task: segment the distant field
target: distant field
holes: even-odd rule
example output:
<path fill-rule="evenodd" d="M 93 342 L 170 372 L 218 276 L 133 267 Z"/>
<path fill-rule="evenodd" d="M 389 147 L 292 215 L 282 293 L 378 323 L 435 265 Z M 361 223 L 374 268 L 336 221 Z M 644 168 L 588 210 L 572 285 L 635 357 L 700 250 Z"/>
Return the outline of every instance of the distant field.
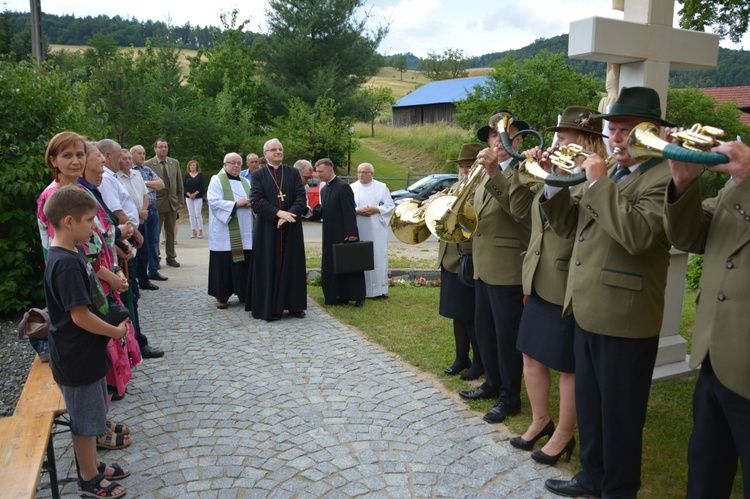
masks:
<path fill-rule="evenodd" d="M 430 81 L 420 71 L 408 70 L 401 75 L 395 68 L 389 67 L 385 67 L 380 69 L 377 75 L 371 78 L 366 85 L 374 87 L 388 87 L 392 89 L 393 95 L 396 100 L 415 90 Z M 56 51 L 65 50 L 73 52 L 77 52 L 85 50 L 90 47 L 79 45 L 68 45 L 50 44 L 50 51 Z M 183 66 L 187 69 L 188 66 L 187 57 L 193 57 L 197 54 L 196 50 L 183 49 L 181 54 Z M 492 68 L 473 68 L 468 70 L 469 76 L 480 76 L 489 74 Z M 144 49 L 144 47 L 127 47 L 122 50 L 136 51 Z"/>
<path fill-rule="evenodd" d="M 88 46 L 80 45 L 68 45 L 50 44 L 49 47 L 52 52 L 64 50 L 71 52 L 80 52 L 89 48 Z M 181 62 L 186 69 L 188 66 L 187 57 L 193 57 L 197 54 L 197 50 L 183 49 L 181 52 Z M 136 51 L 145 49 L 145 47 L 123 47 L 123 50 Z"/>

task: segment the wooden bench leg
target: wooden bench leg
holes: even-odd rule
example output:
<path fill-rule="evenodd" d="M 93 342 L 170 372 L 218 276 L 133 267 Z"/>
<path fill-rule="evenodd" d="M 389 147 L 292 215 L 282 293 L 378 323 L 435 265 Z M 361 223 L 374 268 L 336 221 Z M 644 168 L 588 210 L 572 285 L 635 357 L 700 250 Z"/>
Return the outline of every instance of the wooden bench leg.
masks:
<path fill-rule="evenodd" d="M 53 499 L 59 499 L 59 487 L 57 475 L 56 464 L 53 440 L 53 436 L 51 433 L 50 436 L 47 448 L 47 461 L 42 465 L 46 469 L 50 476 L 50 486 Z"/>

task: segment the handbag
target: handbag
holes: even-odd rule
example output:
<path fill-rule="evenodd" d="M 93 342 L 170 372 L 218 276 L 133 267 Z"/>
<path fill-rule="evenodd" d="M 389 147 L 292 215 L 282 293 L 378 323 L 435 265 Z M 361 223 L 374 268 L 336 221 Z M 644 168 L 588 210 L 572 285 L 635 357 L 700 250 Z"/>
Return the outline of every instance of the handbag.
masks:
<path fill-rule="evenodd" d="M 464 254 L 460 256 L 459 263 L 458 279 L 460 283 L 467 287 L 474 288 L 473 267 L 473 260 L 472 255 Z"/>
<path fill-rule="evenodd" d="M 333 244 L 333 260 L 334 274 L 343 274 L 366 271 L 374 269 L 373 241 L 358 241 L 345 243 Z"/>

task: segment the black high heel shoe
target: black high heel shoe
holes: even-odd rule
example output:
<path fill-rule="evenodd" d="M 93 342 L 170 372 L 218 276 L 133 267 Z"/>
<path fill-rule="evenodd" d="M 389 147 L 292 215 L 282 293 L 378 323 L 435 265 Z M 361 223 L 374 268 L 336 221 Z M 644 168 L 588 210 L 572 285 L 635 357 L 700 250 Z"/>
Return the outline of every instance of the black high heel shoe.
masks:
<path fill-rule="evenodd" d="M 456 361 L 448 368 L 444 369 L 444 374 L 454 376 L 452 375 L 457 375 L 468 368 L 472 365 L 470 363 L 466 364 L 467 363 L 459 363 Z"/>
<path fill-rule="evenodd" d="M 535 443 L 541 438 L 545 436 L 550 437 L 552 436 L 555 430 L 555 424 L 551 419 L 540 432 L 529 441 L 525 440 L 520 436 L 514 437 L 510 440 L 511 445 L 519 449 L 528 451 L 532 449 Z"/>
<path fill-rule="evenodd" d="M 551 465 L 549 466 L 555 465 L 562 455 L 566 453 L 566 462 L 570 462 L 571 456 L 576 443 L 575 438 L 571 436 L 571 440 L 567 443 L 559 454 L 550 456 L 543 452 L 541 449 L 536 451 L 531 454 L 532 459 L 542 464 Z"/>

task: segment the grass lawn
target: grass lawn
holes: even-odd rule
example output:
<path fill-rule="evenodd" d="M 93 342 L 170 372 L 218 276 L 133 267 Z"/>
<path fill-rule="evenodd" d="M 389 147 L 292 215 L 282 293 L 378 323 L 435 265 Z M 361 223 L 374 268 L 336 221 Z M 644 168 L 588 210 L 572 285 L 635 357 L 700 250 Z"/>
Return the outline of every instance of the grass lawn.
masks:
<path fill-rule="evenodd" d="M 405 362 L 436 377 L 446 390 L 453 392 L 478 386 L 461 380 L 456 376 L 446 376 L 441 372 L 454 361 L 454 347 L 451 321 L 438 315 L 439 288 L 394 286 L 389 291 L 390 300 L 369 300 L 363 309 L 347 306 L 324 306 L 322 288 L 309 284 L 308 295 L 341 321 L 359 329 L 365 337 L 395 354 Z M 692 392 L 697 378 L 685 378 L 655 383 L 652 387 L 644 433 L 642 486 L 639 497 L 660 498 L 679 498 L 685 496 L 687 476 L 687 445 L 692 426 Z M 681 334 L 689 340 L 694 320 L 694 293 L 687 291 L 683 305 Z M 518 434 L 522 433 L 531 421 L 528 399 L 522 391 L 522 402 L 524 409 L 520 415 L 510 418 L 506 422 L 511 431 Z M 472 401 L 467 403 L 479 416 L 491 408 L 493 401 Z M 559 400 L 557 394 L 557 380 L 554 375 L 550 407 L 551 414 L 559 413 Z M 563 464 L 572 474 L 580 470 L 579 450 L 576 446 L 571 465 Z M 741 477 L 737 476 L 732 498 L 741 498 L 743 487 Z"/>

